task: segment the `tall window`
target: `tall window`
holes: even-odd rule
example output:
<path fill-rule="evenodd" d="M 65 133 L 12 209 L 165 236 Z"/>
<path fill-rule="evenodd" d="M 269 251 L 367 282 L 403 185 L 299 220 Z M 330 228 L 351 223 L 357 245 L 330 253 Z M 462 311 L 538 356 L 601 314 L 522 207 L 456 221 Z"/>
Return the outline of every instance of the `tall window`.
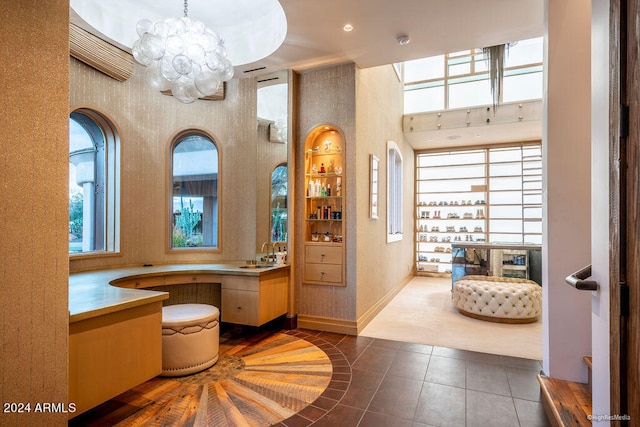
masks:
<path fill-rule="evenodd" d="M 403 231 L 402 224 L 402 204 L 403 182 L 403 160 L 399 148 L 396 143 L 392 141 L 388 141 L 387 148 L 388 154 L 387 177 L 387 242 L 392 242 L 401 240 Z"/>
<path fill-rule="evenodd" d="M 172 188 L 170 197 L 171 215 L 171 248 L 219 248 L 219 223 L 218 219 L 219 205 L 219 159 L 217 147 L 212 139 L 207 135 L 201 132 L 193 130 L 179 134 L 172 145 L 171 158 L 171 166 Z"/>
<path fill-rule="evenodd" d="M 486 57 L 480 48 L 403 62 L 405 90 L 404 114 L 487 105 L 492 103 Z M 506 58 L 501 102 L 505 103 L 542 98 L 543 44 L 542 37 L 518 42 L 509 47 Z"/>
<path fill-rule="evenodd" d="M 459 237 L 467 241 L 479 241 L 542 244 L 542 148 L 540 143 L 530 143 L 455 150 L 419 152 L 416 156 L 416 201 L 433 215 L 433 210 L 443 209 L 439 215 L 446 215 L 458 209 L 469 214 L 468 218 L 463 215 L 444 217 L 452 222 L 441 222 L 439 233 L 444 233 L 447 225 L 459 233 L 461 225 L 467 228 Z M 482 213 L 483 224 L 473 220 L 479 218 L 478 211 Z M 417 218 L 418 226 L 421 218 L 438 218 L 429 215 Z M 438 242 L 444 242 L 443 235 L 437 234 Z M 439 207 L 428 208 L 432 204 Z"/>
<path fill-rule="evenodd" d="M 111 252 L 118 250 L 118 229 L 117 216 L 118 195 L 116 186 L 119 156 L 119 140 L 113 124 L 103 116 L 91 110 L 81 109 L 71 113 L 69 125 L 70 132 L 69 145 L 70 160 L 69 167 L 69 253 L 78 254 L 105 251 Z"/>

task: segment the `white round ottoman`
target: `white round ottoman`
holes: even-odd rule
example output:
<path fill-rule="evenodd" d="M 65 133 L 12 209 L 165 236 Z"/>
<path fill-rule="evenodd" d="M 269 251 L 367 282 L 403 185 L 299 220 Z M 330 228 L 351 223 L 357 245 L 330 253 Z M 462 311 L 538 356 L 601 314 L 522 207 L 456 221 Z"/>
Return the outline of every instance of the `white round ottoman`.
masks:
<path fill-rule="evenodd" d="M 541 313 L 542 299 L 541 287 L 536 282 L 525 279 L 506 278 L 493 276 L 465 276 L 455 281 L 453 288 L 453 301 L 455 306 L 461 314 L 482 320 L 506 323 L 529 323 L 536 322 Z"/>
<path fill-rule="evenodd" d="M 204 370 L 215 364 L 218 359 L 219 343 L 219 309 L 213 306 L 204 304 L 178 304 L 162 307 L 162 376 L 179 376 L 191 374 Z"/>

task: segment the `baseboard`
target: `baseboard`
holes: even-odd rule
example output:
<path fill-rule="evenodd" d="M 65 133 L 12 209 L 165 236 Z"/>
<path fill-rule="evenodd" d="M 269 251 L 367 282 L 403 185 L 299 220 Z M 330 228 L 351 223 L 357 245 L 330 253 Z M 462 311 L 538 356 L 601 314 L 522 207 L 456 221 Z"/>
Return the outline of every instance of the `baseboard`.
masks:
<path fill-rule="evenodd" d="M 345 334 L 348 335 L 357 335 L 358 329 L 357 322 L 348 320 L 311 316 L 303 315 L 298 314 L 298 328 Z"/>
<path fill-rule="evenodd" d="M 292 330 L 298 328 L 298 318 L 297 314 L 290 314 L 292 315 L 287 314 L 284 319 L 283 325 L 284 329 Z"/>
<path fill-rule="evenodd" d="M 379 300 L 362 315 L 358 318 L 357 323 L 357 333 L 360 333 L 382 310 L 414 277 L 414 274 L 408 276 L 392 289 L 382 298 Z"/>

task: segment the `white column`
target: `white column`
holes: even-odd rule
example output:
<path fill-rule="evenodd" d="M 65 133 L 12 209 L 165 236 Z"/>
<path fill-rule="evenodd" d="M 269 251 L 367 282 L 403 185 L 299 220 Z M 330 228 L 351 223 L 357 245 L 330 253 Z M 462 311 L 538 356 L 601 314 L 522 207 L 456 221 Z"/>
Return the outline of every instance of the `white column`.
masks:
<path fill-rule="evenodd" d="M 610 414 L 610 353 L 609 336 L 610 332 L 609 275 L 609 129 L 609 12 L 610 1 L 606 0 L 592 0 L 592 143 L 592 233 L 592 255 L 593 279 L 599 281 L 599 291 L 591 296 L 592 348 L 593 365 L 592 380 L 592 413 L 597 414 Z M 602 421 L 598 426 L 605 426 L 611 423 Z"/>
<path fill-rule="evenodd" d="M 591 353 L 591 293 L 570 288 L 564 281 L 566 276 L 591 263 L 591 191 L 590 187 L 591 145 L 590 47 L 591 39 L 591 0 L 546 0 L 545 5 L 545 52 L 543 162 L 544 202 L 543 213 L 543 368 L 546 374 L 556 378 L 582 382 L 587 382 L 587 369 L 581 358 Z"/>
<path fill-rule="evenodd" d="M 95 228 L 94 214 L 95 190 L 95 149 L 86 149 L 73 152 L 70 155 L 70 162 L 76 166 L 76 184 L 83 187 L 83 233 L 82 248 L 83 252 L 94 250 Z"/>

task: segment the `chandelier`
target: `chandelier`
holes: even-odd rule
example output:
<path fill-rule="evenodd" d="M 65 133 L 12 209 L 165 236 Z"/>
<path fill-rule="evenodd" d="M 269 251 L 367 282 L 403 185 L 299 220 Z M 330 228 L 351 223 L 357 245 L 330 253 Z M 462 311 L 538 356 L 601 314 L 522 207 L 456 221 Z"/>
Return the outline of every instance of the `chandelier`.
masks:
<path fill-rule="evenodd" d="M 146 67 L 145 80 L 150 88 L 161 91 L 171 90 L 172 95 L 179 101 L 186 104 L 192 103 L 198 98 L 214 94 L 222 83 L 231 79 L 234 73 L 233 65 L 228 58 L 223 39 L 215 32 L 206 27 L 202 21 L 189 19 L 188 14 L 188 1 L 184 1 L 184 18 L 169 18 L 153 22 L 148 19 L 141 19 L 135 27 L 139 37 L 132 46 L 132 52 L 136 61 Z"/>

